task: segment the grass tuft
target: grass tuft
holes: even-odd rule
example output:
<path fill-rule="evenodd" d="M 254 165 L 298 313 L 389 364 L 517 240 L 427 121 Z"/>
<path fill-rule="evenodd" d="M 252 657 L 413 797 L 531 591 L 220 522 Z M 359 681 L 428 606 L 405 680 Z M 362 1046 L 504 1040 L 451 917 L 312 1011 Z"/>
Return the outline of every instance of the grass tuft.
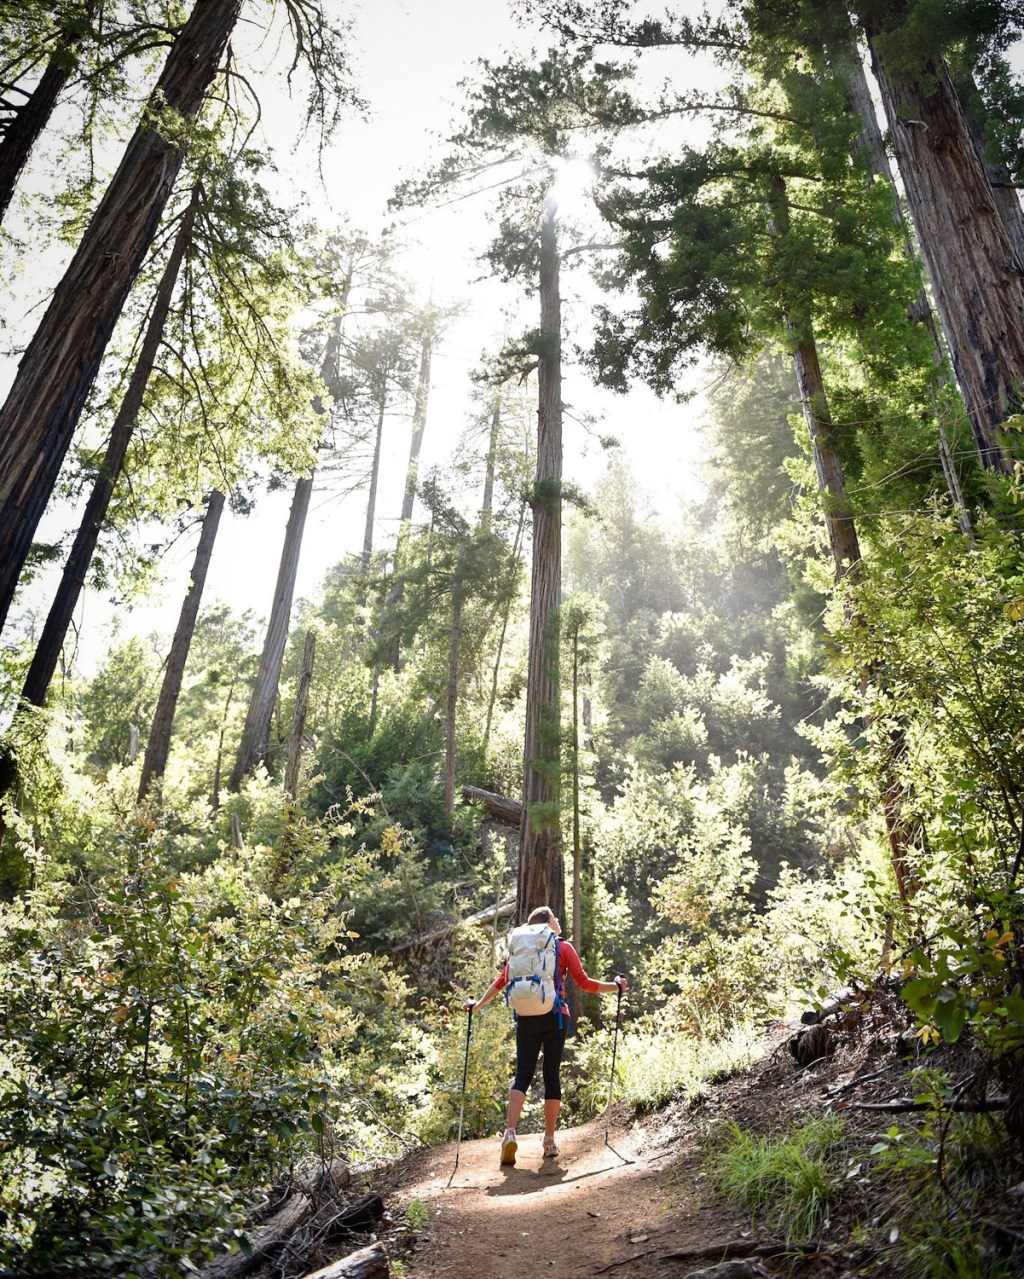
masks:
<path fill-rule="evenodd" d="M 826 1219 L 838 1188 L 835 1158 L 843 1144 L 845 1135 L 841 1118 L 828 1116 L 810 1121 L 786 1135 L 755 1137 L 730 1123 L 724 1142 L 711 1158 L 710 1171 L 715 1185 L 732 1202 L 766 1215 L 787 1240 L 809 1239 Z"/>

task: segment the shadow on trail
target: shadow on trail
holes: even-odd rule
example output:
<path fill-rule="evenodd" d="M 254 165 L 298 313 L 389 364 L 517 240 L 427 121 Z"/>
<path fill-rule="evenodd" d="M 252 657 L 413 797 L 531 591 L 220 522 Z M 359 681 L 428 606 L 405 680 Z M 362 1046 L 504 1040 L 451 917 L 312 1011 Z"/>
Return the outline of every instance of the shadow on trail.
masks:
<path fill-rule="evenodd" d="M 486 1190 L 488 1195 L 527 1195 L 540 1192 L 548 1186 L 559 1184 L 572 1179 L 566 1176 L 567 1170 L 564 1166 L 548 1164 L 537 1169 L 528 1168 L 521 1165 L 501 1167 L 498 1172 L 502 1180 L 496 1184 L 487 1185 Z"/>

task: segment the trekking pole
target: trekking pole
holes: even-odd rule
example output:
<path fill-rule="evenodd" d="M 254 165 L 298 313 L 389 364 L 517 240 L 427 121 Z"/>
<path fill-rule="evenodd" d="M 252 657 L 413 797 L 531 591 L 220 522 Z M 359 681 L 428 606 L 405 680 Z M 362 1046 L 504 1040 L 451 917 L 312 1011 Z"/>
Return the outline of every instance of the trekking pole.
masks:
<path fill-rule="evenodd" d="M 615 1029 L 613 1043 L 613 1053 L 608 1095 L 606 1114 L 605 1145 L 609 1145 L 610 1110 L 612 1102 L 618 1039 L 621 1021 L 621 1008 L 623 992 L 621 984 L 617 981 L 618 992 L 617 997 Z"/>
<path fill-rule="evenodd" d="M 466 1041 L 463 1075 L 462 1079 L 459 1122 L 455 1163 L 448 1183 L 449 1187 L 453 1177 L 458 1168 L 463 1128 L 464 1113 L 468 1067 L 473 1006 L 468 1009 Z"/>

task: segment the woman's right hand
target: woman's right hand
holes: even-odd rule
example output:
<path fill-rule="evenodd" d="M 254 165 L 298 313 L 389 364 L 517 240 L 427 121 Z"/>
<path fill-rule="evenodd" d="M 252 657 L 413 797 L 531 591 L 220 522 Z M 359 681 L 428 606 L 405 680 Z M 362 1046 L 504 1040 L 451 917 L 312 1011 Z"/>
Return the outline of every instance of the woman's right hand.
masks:
<path fill-rule="evenodd" d="M 478 1001 L 471 999 L 467 999 L 463 1005 L 463 1011 L 470 1013 L 476 1008 Z"/>

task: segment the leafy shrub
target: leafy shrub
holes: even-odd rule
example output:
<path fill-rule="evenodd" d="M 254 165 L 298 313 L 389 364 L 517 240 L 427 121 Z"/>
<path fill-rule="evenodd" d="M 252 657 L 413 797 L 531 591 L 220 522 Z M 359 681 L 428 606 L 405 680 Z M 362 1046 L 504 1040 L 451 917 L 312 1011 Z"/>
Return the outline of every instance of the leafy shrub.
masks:
<path fill-rule="evenodd" d="M 468 1015 L 461 1008 L 466 998 L 480 998 L 495 976 L 495 964 L 480 950 L 460 972 L 447 1000 L 435 1008 L 429 1019 L 434 1047 L 429 1069 L 427 1106 L 420 1113 L 417 1129 L 422 1138 L 432 1144 L 456 1139 L 462 1100 L 463 1072 L 466 1068 L 466 1086 L 463 1125 L 463 1137 L 483 1137 L 500 1130 L 503 1125 L 515 1055 L 513 1018 L 499 997 L 473 1016 L 467 1056 Z"/>
<path fill-rule="evenodd" d="M 121 866 L 84 897 L 58 882 L 2 909 L 0 916 L 0 1005 L 4 1147 L 0 1160 L 0 1207 L 5 1215 L 2 1264 L 24 1276 L 90 1273 L 138 1275 L 157 1258 L 161 1274 L 180 1274 L 179 1260 L 231 1244 L 254 1188 L 314 1149 L 327 1127 L 346 1124 L 343 1092 L 378 1071 L 366 1027 L 376 1020 L 387 1046 L 413 1060 L 416 1045 L 403 1037 L 394 1008 L 405 1001 L 400 984 L 383 999 L 347 947 L 338 896 L 352 885 L 340 876 L 323 892 L 292 892 L 282 877 L 279 849 L 226 854 L 201 874 L 172 875 L 163 868 L 162 833 L 142 824 L 123 830 Z M 298 825 L 295 834 L 298 862 L 325 832 Z M 339 1070 L 326 1050 L 351 1051 Z M 331 967 L 322 961 L 327 946 L 339 955 Z M 272 897 L 266 888 L 277 880 L 285 891 Z"/>

